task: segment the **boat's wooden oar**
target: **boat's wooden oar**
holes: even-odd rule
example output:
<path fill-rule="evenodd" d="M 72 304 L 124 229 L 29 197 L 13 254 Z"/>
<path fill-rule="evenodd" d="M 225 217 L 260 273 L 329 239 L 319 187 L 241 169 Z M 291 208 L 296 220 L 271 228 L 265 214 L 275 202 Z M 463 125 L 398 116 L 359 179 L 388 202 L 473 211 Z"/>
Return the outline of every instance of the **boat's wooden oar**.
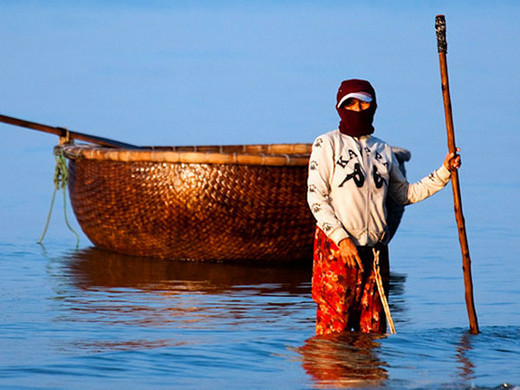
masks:
<path fill-rule="evenodd" d="M 56 135 L 60 137 L 80 140 L 108 147 L 134 149 L 141 149 L 141 147 L 105 138 L 73 131 L 67 129 L 62 127 L 55 127 L 6 116 L 0 114 L 0 121 L 9 124 Z"/>
<path fill-rule="evenodd" d="M 471 272 L 471 263 L 468 242 L 465 227 L 465 223 L 462 210 L 462 204 L 458 173 L 457 170 L 451 172 L 451 177 L 454 200 L 454 208 L 459 235 L 459 239 L 462 253 L 462 257 L 466 303 L 470 326 L 470 333 L 475 334 L 479 333 L 478 323 L 473 298 L 473 286 Z M 448 76 L 446 55 L 447 53 L 446 28 L 445 19 L 444 15 L 436 15 L 436 31 L 440 64 L 442 88 L 448 139 L 448 148 L 451 153 L 456 153 L 457 150 L 455 141 Z"/>

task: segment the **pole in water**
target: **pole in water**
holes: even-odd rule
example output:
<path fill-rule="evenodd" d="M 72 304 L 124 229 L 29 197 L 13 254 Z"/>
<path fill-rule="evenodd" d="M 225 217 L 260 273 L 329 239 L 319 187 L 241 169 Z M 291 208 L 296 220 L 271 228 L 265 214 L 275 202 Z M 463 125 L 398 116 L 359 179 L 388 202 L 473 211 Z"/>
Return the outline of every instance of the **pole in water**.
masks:
<path fill-rule="evenodd" d="M 459 179 L 457 170 L 451 172 L 451 178 L 454 200 L 454 209 L 459 235 L 459 240 L 461 248 L 465 290 L 465 297 L 470 326 L 470 334 L 479 334 L 478 322 L 473 297 L 473 286 L 471 272 L 471 263 L 463 213 Z M 450 152 L 455 154 L 457 149 L 455 141 L 451 102 L 446 58 L 447 52 L 446 29 L 446 24 L 444 15 L 437 15 L 435 24 L 437 39 L 440 65 L 442 89 L 447 130 L 448 146 Z"/>

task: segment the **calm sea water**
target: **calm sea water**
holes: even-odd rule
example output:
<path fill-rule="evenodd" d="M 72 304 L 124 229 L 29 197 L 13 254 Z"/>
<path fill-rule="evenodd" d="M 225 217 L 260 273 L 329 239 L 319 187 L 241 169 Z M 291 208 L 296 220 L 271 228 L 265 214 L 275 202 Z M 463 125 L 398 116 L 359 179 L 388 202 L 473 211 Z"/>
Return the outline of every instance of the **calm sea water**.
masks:
<path fill-rule="evenodd" d="M 478 272 L 476 302 L 481 321 L 481 334 L 468 335 L 459 276 L 445 271 L 437 274 L 427 264 L 431 261 L 443 264 L 449 261 L 436 254 L 429 258 L 424 251 L 415 254 L 415 259 L 392 274 L 391 306 L 398 334 L 374 337 L 357 333 L 317 338 L 313 333 L 315 307 L 310 296 L 310 266 L 283 268 L 237 265 L 188 263 L 125 256 L 90 247 L 75 250 L 71 239 L 68 245 L 51 240 L 45 248 L 30 242 L 2 243 L 0 270 L 2 281 L 0 288 L 1 327 L 0 386 L 7 389 L 118 388 L 330 388 L 383 386 L 389 388 L 496 388 L 503 383 L 520 384 L 519 358 L 520 354 L 516 280 L 506 287 L 496 283 L 497 276 L 507 277 L 479 260 L 477 268 L 492 268 L 488 274 Z M 483 302 L 481 291 L 494 286 L 487 299 L 495 302 Z"/>
<path fill-rule="evenodd" d="M 518 111 L 519 9 L 517 2 L 459 2 L 455 4 L 404 2 L 392 9 L 381 2 L 346 7 L 344 2 L 267 2 L 259 4 L 224 1 L 220 5 L 158 2 L 67 2 L 1 1 L 0 41 L 5 49 L 0 76 L 0 113 L 140 144 L 185 144 L 307 142 L 338 124 L 330 102 L 341 79 L 351 76 L 371 78 L 380 96 L 376 125 L 378 136 L 411 150 L 414 156 L 408 165 L 409 179 L 417 180 L 439 165 L 446 150 L 433 24 L 435 13 L 447 14 L 450 72 L 457 138 L 465 161 L 460 173 L 473 270 L 475 299 L 481 334 L 469 336 L 459 249 L 450 188 L 419 205 L 410 206 L 391 246 L 392 281 L 390 303 L 398 334 L 375 337 L 357 334 L 314 337 L 315 306 L 310 297 L 310 264 L 286 267 L 177 262 L 125 256 L 93 248 L 76 223 L 68 205 L 68 217 L 80 236 L 79 248 L 64 223 L 62 199 L 59 193 L 44 246 L 36 245 L 44 225 L 52 192 L 54 137 L 0 124 L 0 352 L 0 385 L 1 389 L 212 388 L 387 388 L 391 389 L 510 388 L 520 385 L 520 271 L 517 248 L 520 237 L 520 178 L 516 172 L 520 119 Z"/>

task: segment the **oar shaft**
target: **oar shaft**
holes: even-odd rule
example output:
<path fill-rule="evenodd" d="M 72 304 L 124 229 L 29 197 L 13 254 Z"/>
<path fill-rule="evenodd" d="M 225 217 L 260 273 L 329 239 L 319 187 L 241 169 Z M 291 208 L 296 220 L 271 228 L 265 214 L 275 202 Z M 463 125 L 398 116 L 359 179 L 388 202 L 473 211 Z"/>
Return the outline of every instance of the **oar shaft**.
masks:
<path fill-rule="evenodd" d="M 141 147 L 105 138 L 73 131 L 60 127 L 55 127 L 7 116 L 0 114 L 0 121 L 9 124 L 30 129 L 44 132 L 56 135 L 60 137 L 64 137 L 69 136 L 70 138 L 93 143 L 103 146 L 110 147 L 132 149 L 141 149 Z"/>
<path fill-rule="evenodd" d="M 473 295 L 473 285 L 471 271 L 471 261 L 469 253 L 469 247 L 466 233 L 464 216 L 462 210 L 462 203 L 458 173 L 456 170 L 451 172 L 451 177 L 454 201 L 454 209 L 458 230 L 462 256 L 465 291 L 465 297 L 470 326 L 470 333 L 475 334 L 479 333 L 478 322 L 475 309 Z M 444 105 L 446 122 L 448 146 L 450 152 L 455 154 L 456 150 L 453 121 L 446 56 L 447 49 L 445 23 L 445 19 L 443 15 L 436 16 L 436 28 L 441 76 L 442 90 Z"/>

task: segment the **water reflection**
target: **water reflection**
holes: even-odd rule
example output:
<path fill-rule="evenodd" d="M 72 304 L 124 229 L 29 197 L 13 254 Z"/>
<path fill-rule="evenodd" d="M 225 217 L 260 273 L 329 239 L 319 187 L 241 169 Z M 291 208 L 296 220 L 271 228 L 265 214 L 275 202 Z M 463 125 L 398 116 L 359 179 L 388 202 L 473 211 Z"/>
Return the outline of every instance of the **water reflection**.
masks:
<path fill-rule="evenodd" d="M 217 335 L 227 334 L 238 343 L 243 343 L 245 335 L 253 340 L 264 337 L 267 329 L 283 339 L 296 332 L 312 332 L 314 325 L 315 306 L 310 297 L 311 264 L 278 266 L 189 262 L 172 261 L 128 256 L 92 247 L 50 261 L 48 270 L 54 281 L 56 312 L 55 323 L 75 329 L 70 338 L 60 341 L 59 348 L 65 350 L 87 350 L 91 352 L 146 349 L 169 347 L 182 350 L 212 343 Z M 384 380 L 385 372 L 374 351 L 378 341 L 369 336 L 352 334 L 335 337 L 310 338 L 302 348 L 305 370 L 318 377 L 324 366 L 330 367 L 325 371 L 330 377 L 334 373 L 341 378 L 363 378 L 372 382 Z M 394 297 L 402 293 L 405 276 L 392 274 L 391 283 Z M 398 299 L 394 299 L 393 311 L 403 311 Z"/>
<path fill-rule="evenodd" d="M 269 327 L 283 331 L 291 331 L 308 321 L 307 316 L 313 304 L 310 299 L 310 286 L 311 270 L 309 265 L 298 267 L 279 267 L 251 265 L 181 262 L 128 256 L 92 247 L 51 261 L 48 270 L 55 282 L 55 299 L 58 314 L 56 321 L 63 324 L 73 324 L 75 329 L 96 327 L 102 327 L 104 334 L 85 334 L 68 343 L 64 348 L 85 348 L 98 351 L 105 350 L 178 346 L 183 341 L 169 338 L 173 334 L 203 330 L 215 332 L 228 331 L 255 331 Z M 118 340 L 114 341 L 112 333 L 117 330 Z"/>
<path fill-rule="evenodd" d="M 311 263 L 299 266 L 289 265 L 275 267 L 266 265 L 235 264 L 175 261 L 128 256 L 94 247 L 74 252 L 63 260 L 61 274 L 71 279 L 77 287 L 84 289 L 103 288 L 128 288 L 152 291 L 164 291 L 169 290 L 173 293 L 182 293 L 192 291 L 218 294 L 231 290 L 244 290 L 253 288 L 259 293 L 273 293 L 280 292 L 299 295 L 308 293 L 311 274 Z"/>
<path fill-rule="evenodd" d="M 317 336 L 308 339 L 302 347 L 298 349 L 303 361 L 302 365 L 304 369 L 312 378 L 317 388 L 341 388 L 364 387 L 373 387 L 382 385 L 388 377 L 388 371 L 384 368 L 387 364 L 378 358 L 377 350 L 379 346 L 378 340 L 385 337 L 381 335 L 375 335 L 351 332 L 341 334 Z"/>
<path fill-rule="evenodd" d="M 303 369 L 314 381 L 316 388 L 357 388 L 378 387 L 384 385 L 389 375 L 385 368 L 387 364 L 379 358 L 379 340 L 385 339 L 385 335 L 369 334 L 354 332 L 344 332 L 346 333 L 315 336 L 306 340 L 304 345 L 296 350 L 301 356 Z M 397 324 L 406 322 L 402 317 L 406 310 L 402 297 L 407 276 L 401 274 L 391 273 L 390 278 L 391 311 Z"/>
<path fill-rule="evenodd" d="M 401 324 L 411 321 L 406 317 L 407 311 L 407 307 L 405 299 L 403 298 L 405 291 L 406 275 L 393 272 L 390 272 L 390 278 L 389 293 L 390 295 L 389 304 L 392 317 L 397 328 Z"/>
<path fill-rule="evenodd" d="M 472 348 L 472 341 L 475 337 L 475 335 L 472 335 L 465 331 L 456 347 L 456 358 L 458 363 L 459 378 L 464 382 L 469 382 L 475 379 L 474 365 L 468 356 L 468 352 L 471 352 Z"/>

